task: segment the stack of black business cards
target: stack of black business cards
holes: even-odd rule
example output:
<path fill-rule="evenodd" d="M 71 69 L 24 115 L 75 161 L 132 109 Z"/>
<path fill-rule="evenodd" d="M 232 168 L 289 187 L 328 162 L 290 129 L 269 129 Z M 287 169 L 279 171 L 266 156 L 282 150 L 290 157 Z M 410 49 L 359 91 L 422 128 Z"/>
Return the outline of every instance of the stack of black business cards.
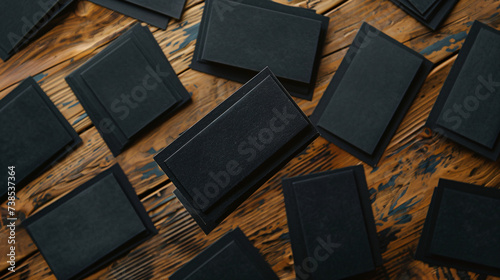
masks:
<path fill-rule="evenodd" d="M 46 169 L 74 148 L 77 144 L 81 143 L 81 139 L 44 92 L 32 78 L 28 78 L 4 98 L 0 100 L 0 167 L 6 169 L 1 171 L 0 180 L 4 182 L 0 192 L 2 199 L 7 193 L 8 172 L 7 168 L 12 165 L 15 172 L 15 181 L 8 180 L 16 184 L 16 189 L 20 188 L 30 181 L 39 173 Z"/>
<path fill-rule="evenodd" d="M 317 131 L 269 69 L 265 69 L 257 75 L 157 155 L 155 160 L 176 186 L 175 194 L 203 230 L 207 234 L 291 159 L 301 151 L 319 135 Z"/>
<path fill-rule="evenodd" d="M 329 18 L 317 14 L 313 11 L 301 8 L 286 6 L 266 0 L 206 0 L 205 7 L 191 67 L 196 70 L 244 83 L 255 75 L 260 70 L 267 66 L 274 72 L 291 95 L 311 100 L 313 94 L 317 72 L 321 57 L 323 44 L 328 26 Z"/>
<path fill-rule="evenodd" d="M 417 20 L 432 30 L 436 30 L 439 26 L 450 13 L 458 1 L 459 0 L 390 0 L 397 5 L 406 12 Z"/>
<path fill-rule="evenodd" d="M 465 270 L 488 275 L 500 276 L 500 190 L 463 183 L 441 179 L 437 188 L 435 189 L 425 222 L 423 232 L 417 249 L 416 258 L 432 265 L 453 267 L 460 270 Z"/>
<path fill-rule="evenodd" d="M 342 279 L 369 273 L 374 271 L 382 262 L 370 200 L 363 167 L 355 166 L 321 173 L 296 177 L 283 180 L 283 189 L 287 216 L 296 273 L 298 279 L 324 280 Z"/>
<path fill-rule="evenodd" d="M 190 100 L 190 96 L 179 80 L 167 59 L 148 28 L 136 25 L 109 45 L 106 49 L 91 59 L 81 67 L 69 75 L 66 79 L 104 139 L 112 152 L 116 156 L 135 138 L 154 123 L 169 116 Z"/>
<path fill-rule="evenodd" d="M 116 258 L 130 250 L 156 233 L 156 229 L 122 170 L 116 165 L 100 174 L 26 220 L 23 224 L 32 238 L 57 279 L 72 279 L 81 278 L 94 272 Z"/>
<path fill-rule="evenodd" d="M 331 82 L 311 117 L 311 121 L 316 125 L 323 137 L 372 166 L 377 164 L 411 104 L 420 89 L 432 67 L 432 63 L 419 54 L 367 24 L 363 23 L 360 30 Z"/>
<path fill-rule="evenodd" d="M 142 21 L 162 29 L 166 29 L 170 18 L 180 19 L 186 0 L 89 0 L 94 3 Z"/>
<path fill-rule="evenodd" d="M 473 25 L 454 65 L 453 66 L 427 121 L 427 126 L 458 143 L 494 161 L 498 160 L 500 156 L 500 64 L 500 32 L 477 21 Z"/>
<path fill-rule="evenodd" d="M 174 280 L 255 280 L 277 280 L 279 279 L 241 230 L 238 228 L 228 233 L 217 241 L 172 275 L 169 279 Z"/>
<path fill-rule="evenodd" d="M 34 38 L 40 34 L 47 26 L 50 21 L 51 21 L 73 2 L 73 0 L 46 0 L 42 1 L 22 0 L 5 0 L 0 3 L 0 8 L 3 12 L 0 18 L 0 58 L 5 61 L 27 44 Z"/>

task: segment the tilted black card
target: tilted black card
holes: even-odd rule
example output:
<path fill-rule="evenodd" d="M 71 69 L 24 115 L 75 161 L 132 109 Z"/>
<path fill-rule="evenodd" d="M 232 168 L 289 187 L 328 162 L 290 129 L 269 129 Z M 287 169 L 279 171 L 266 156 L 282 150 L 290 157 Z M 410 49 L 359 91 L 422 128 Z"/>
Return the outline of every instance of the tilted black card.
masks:
<path fill-rule="evenodd" d="M 457 269 L 496 276 L 500 276 L 500 190 L 496 189 L 441 179 L 438 186 L 434 191 L 432 199 L 425 222 L 423 232 L 416 253 L 416 258 L 432 265 L 453 267 Z"/>
<path fill-rule="evenodd" d="M 500 58 L 500 32 L 477 21 L 473 25 L 461 50 L 449 74 L 427 121 L 427 126 L 458 143 L 494 161 L 498 160 L 500 156 L 500 69 L 498 62 Z"/>
<path fill-rule="evenodd" d="M 73 0 L 50 0 L 42 1 L 20 0 L 5 0 L 0 3 L 0 9 L 4 12 L 0 18 L 0 58 L 5 61 L 27 44 L 43 30 L 43 28 L 73 2 Z"/>
<path fill-rule="evenodd" d="M 166 29 L 169 21 L 171 18 L 157 11 L 151 10 L 132 3 L 130 3 L 124 0 L 88 0 L 96 4 L 115 11 L 125 15 L 139 20 L 164 30 Z M 171 1 L 167 0 L 165 1 Z"/>
<path fill-rule="evenodd" d="M 324 280 L 342 279 L 371 272 L 382 263 L 373 215 L 363 167 L 361 165 L 331 171 L 285 179 L 283 181 L 283 190 L 297 279 Z"/>
<path fill-rule="evenodd" d="M 148 28 L 136 25 L 109 45 L 106 49 L 91 59 L 81 67 L 69 75 L 66 79 L 111 150 L 116 157 L 126 146 L 142 132 L 153 125 L 156 120 L 160 120 L 170 115 L 190 100 L 190 96 L 179 80 L 167 59 Z"/>
<path fill-rule="evenodd" d="M 79 136 L 36 82 L 30 77 L 24 81 L 9 94 L 0 100 L 0 165 L 1 171 L 0 179 L 3 183 L 0 194 L 2 198 L 7 194 L 8 166 L 14 166 L 15 174 L 15 186 L 17 191 L 32 180 L 38 174 L 47 169 L 54 163 L 72 150 L 81 140 Z"/>
<path fill-rule="evenodd" d="M 413 17 L 427 27 L 434 30 L 438 29 L 441 24 L 447 17 L 451 12 L 459 0 L 390 0 L 404 11 Z"/>
<path fill-rule="evenodd" d="M 269 69 L 266 68 L 246 84 L 157 155 L 155 160 L 173 182 L 177 189 L 174 193 L 207 235 L 214 228 L 276 172 L 318 136 L 317 131 Z"/>
<path fill-rule="evenodd" d="M 318 128 L 323 137 L 367 163 L 373 166 L 377 164 L 400 123 L 426 78 L 433 65 L 421 55 L 391 38 L 364 22 L 359 32 L 310 119 Z"/>
<path fill-rule="evenodd" d="M 279 279 L 259 253 L 240 229 L 236 228 L 222 237 L 185 265 L 172 275 L 169 279 L 172 280 L 232 280 L 236 279 L 241 280 L 277 280 Z"/>
<path fill-rule="evenodd" d="M 58 200 L 26 220 L 23 224 L 32 238 L 57 279 L 79 279 L 94 272 L 116 258 L 122 255 L 157 233 L 156 229 L 125 175 L 119 166 L 115 165 L 77 188 L 69 194 Z"/>
<path fill-rule="evenodd" d="M 140 6 L 145 8 L 165 15 L 176 19 L 180 19 L 182 14 L 183 9 L 187 0 L 167 0 L 169 1 L 161 0 L 124 0 L 126 1 Z"/>
<path fill-rule="evenodd" d="M 259 0 L 207 0 L 205 7 L 191 67 L 196 70 L 244 83 L 265 67 L 269 67 L 293 96 L 311 100 L 313 94 L 317 72 L 321 57 L 323 44 L 330 19 L 311 10 L 283 5 L 271 1 Z"/>

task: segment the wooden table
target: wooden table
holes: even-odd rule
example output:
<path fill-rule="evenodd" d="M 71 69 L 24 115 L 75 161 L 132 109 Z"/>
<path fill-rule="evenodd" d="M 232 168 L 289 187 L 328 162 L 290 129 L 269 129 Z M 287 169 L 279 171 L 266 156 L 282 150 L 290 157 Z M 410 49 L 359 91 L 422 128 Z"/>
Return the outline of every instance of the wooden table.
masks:
<path fill-rule="evenodd" d="M 85 1 L 78 1 L 57 26 L 5 63 L 0 62 L 0 99 L 30 74 L 34 77 L 83 139 L 83 144 L 56 165 L 18 192 L 17 215 L 22 220 L 50 204 L 117 162 L 124 170 L 160 233 L 93 275 L 90 279 L 166 279 L 176 270 L 229 230 L 239 226 L 251 240 L 281 279 L 294 279 L 293 261 L 281 186 L 281 178 L 355 165 L 364 163 L 320 137 L 264 185 L 208 236 L 201 231 L 172 193 L 174 186 L 153 161 L 154 155 L 239 88 L 240 84 L 189 69 L 204 4 L 202 0 L 188 0 L 182 20 L 171 22 L 166 31 L 150 28 L 187 90 L 193 94 L 193 102 L 163 124 L 147 134 L 119 156 L 113 157 L 79 102 L 63 78 L 105 48 L 107 44 L 134 24 L 135 20 Z M 430 59 L 436 65 L 396 133 L 377 168 L 364 165 L 385 266 L 377 269 L 377 279 L 494 279 L 448 268 L 434 268 L 413 259 L 433 190 L 441 177 L 493 187 L 500 187 L 500 164 L 489 161 L 424 128 L 425 121 L 455 60 L 473 21 L 477 19 L 496 28 L 500 28 L 500 2 L 496 0 L 461 0 L 439 30 L 433 33 L 387 0 L 277 0 L 285 4 L 313 8 L 331 19 L 313 101 L 295 99 L 308 116 L 312 113 L 363 21 L 367 22 Z M 6 207 L 4 203 L 0 208 L 2 217 L 0 263 L 2 279 L 55 279 L 43 258 L 24 229 L 19 228 L 16 235 L 17 260 L 15 273 L 6 271 L 7 234 Z"/>

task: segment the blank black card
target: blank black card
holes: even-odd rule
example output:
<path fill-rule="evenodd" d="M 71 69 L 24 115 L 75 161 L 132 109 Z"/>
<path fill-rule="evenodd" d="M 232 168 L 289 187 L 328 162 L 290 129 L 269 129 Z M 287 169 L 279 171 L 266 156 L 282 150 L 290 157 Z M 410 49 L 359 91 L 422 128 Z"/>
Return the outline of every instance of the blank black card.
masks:
<path fill-rule="evenodd" d="M 79 187 L 70 193 L 29 218 L 23 223 L 38 248 L 54 274 L 60 280 L 81 278 L 90 274 L 111 261 L 130 250 L 156 233 L 155 227 L 120 167 L 115 165 Z"/>
<path fill-rule="evenodd" d="M 477 21 L 473 25 L 468 36 L 433 108 L 427 122 L 427 126 L 449 138 L 492 160 L 498 160 L 500 155 L 500 68 L 497 62 L 500 58 L 500 32 Z"/>
<path fill-rule="evenodd" d="M 169 279 L 172 280 L 232 280 L 236 279 L 241 280 L 277 280 L 279 279 L 241 230 L 237 228 L 222 237 L 172 275 Z"/>
<path fill-rule="evenodd" d="M 183 86 L 148 28 L 136 25 L 109 45 L 106 49 L 91 59 L 81 67 L 69 75 L 66 79 L 104 139 L 115 156 L 119 154 L 129 143 L 158 120 L 169 116 L 190 100 L 190 95 Z"/>
<path fill-rule="evenodd" d="M 241 82 L 245 82 L 266 66 L 272 70 L 292 95 L 311 100 L 313 91 L 323 43 L 328 25 L 329 19 L 312 11 L 301 8 L 286 6 L 269 1 L 259 0 L 255 1 L 245 0 L 208 0 L 206 3 L 191 67 L 196 70 Z"/>
<path fill-rule="evenodd" d="M 310 119 L 318 128 L 323 137 L 374 167 L 378 162 L 413 100 L 431 69 L 432 64 L 422 56 L 364 22 L 353 43 Z"/>
<path fill-rule="evenodd" d="M 496 189 L 441 179 L 438 186 L 434 191 L 421 238 L 416 253 L 416 258 L 432 265 L 453 267 L 462 270 L 491 275 L 500 276 L 500 190 Z"/>
<path fill-rule="evenodd" d="M 207 234 L 277 171 L 318 136 L 317 131 L 269 69 L 265 69 L 256 76 L 157 155 L 155 160 L 173 182 L 177 189 L 174 193 L 180 200 L 200 226 Z"/>
<path fill-rule="evenodd" d="M 296 177 L 283 180 L 283 190 L 294 260 L 296 275 L 298 279 L 324 280 L 342 279 L 370 272 L 382 263 L 376 232 L 363 166 L 354 166 L 321 173 Z"/>
<path fill-rule="evenodd" d="M 71 151 L 77 144 L 81 143 L 81 139 L 71 126 L 58 110 L 45 93 L 32 78 L 28 78 L 10 93 L 0 101 L 0 166 L 2 170 L 0 178 L 4 183 L 0 193 L 2 198 L 7 192 L 7 169 L 10 165 L 15 167 L 16 189 L 20 188 L 28 183 L 38 174 L 49 167 L 59 159 Z"/>

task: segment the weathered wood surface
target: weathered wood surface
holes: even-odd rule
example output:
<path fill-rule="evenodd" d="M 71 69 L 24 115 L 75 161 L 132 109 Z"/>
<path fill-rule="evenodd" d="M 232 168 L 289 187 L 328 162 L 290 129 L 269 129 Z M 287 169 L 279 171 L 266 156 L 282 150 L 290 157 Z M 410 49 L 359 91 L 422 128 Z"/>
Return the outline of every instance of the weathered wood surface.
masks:
<path fill-rule="evenodd" d="M 18 193 L 17 215 L 22 220 L 43 208 L 115 163 L 120 164 L 140 197 L 158 229 L 159 234 L 93 275 L 89 279 L 167 279 L 169 275 L 230 229 L 239 225 L 282 279 L 294 279 L 293 261 L 280 182 L 282 178 L 333 169 L 363 163 L 320 137 L 264 185 L 209 236 L 205 236 L 172 194 L 174 187 L 153 161 L 154 155 L 236 90 L 241 85 L 189 69 L 204 4 L 202 0 L 189 0 L 181 21 L 172 21 L 166 31 L 150 28 L 185 86 L 193 95 L 193 102 L 153 131 L 148 133 L 118 157 L 114 158 L 63 78 L 101 50 L 137 21 L 85 1 L 79 1 L 57 26 L 5 63 L 0 62 L 0 99 L 29 75 L 33 75 L 55 104 L 82 137 L 83 144 Z M 439 30 L 431 32 L 387 0 L 278 0 L 284 4 L 313 8 L 330 17 L 330 25 L 313 101 L 296 100 L 303 110 L 310 115 L 340 63 L 362 22 L 367 22 L 399 41 L 421 53 L 436 64 L 388 148 L 378 167 L 374 169 L 365 164 L 365 169 L 385 265 L 377 271 L 376 279 L 495 279 L 447 268 L 434 268 L 413 259 L 433 190 L 440 177 L 500 188 L 500 164 L 489 161 L 424 128 L 425 121 L 473 21 L 477 19 L 496 28 L 500 28 L 500 2 L 493 0 L 461 0 Z M 16 273 L 6 271 L 6 206 L 1 205 L 2 226 L 0 233 L 0 278 L 5 279 L 55 279 L 43 258 L 24 229 L 18 229 L 16 241 L 17 255 Z"/>

